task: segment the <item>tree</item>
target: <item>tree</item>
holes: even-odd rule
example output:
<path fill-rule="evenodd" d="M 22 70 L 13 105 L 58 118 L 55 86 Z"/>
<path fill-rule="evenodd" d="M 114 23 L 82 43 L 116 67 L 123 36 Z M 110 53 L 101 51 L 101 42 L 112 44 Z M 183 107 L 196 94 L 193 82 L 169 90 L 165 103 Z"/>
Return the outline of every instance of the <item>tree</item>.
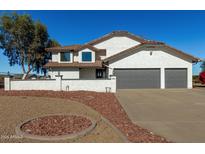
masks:
<path fill-rule="evenodd" d="M 8 59 L 10 66 L 16 65 L 16 64 L 21 66 L 23 74 L 24 74 L 23 79 L 27 78 L 29 74 L 31 71 L 35 71 L 38 73 L 41 71 L 45 72 L 44 68 L 43 70 L 43 65 L 47 63 L 49 58 L 50 58 L 50 54 L 44 50 L 48 47 L 59 46 L 58 42 L 50 39 L 47 30 L 46 26 L 41 23 L 40 21 L 34 22 L 31 17 L 31 16 L 26 14 L 22 15 L 19 15 L 15 13 L 13 13 L 8 15 L 4 15 L 0 17 L 0 48 L 3 49 L 4 55 L 5 55 L 9 58 Z"/>

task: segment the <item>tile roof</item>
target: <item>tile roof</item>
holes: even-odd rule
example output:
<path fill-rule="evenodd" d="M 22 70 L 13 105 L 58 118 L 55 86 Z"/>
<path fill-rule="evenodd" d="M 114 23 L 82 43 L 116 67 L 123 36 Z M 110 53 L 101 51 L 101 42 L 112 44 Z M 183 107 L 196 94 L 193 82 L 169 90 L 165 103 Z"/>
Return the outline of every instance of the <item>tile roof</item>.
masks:
<path fill-rule="evenodd" d="M 102 68 L 102 61 L 98 60 L 93 63 L 81 63 L 77 62 L 69 63 L 64 63 L 52 62 L 48 62 L 45 66 L 44 64 L 44 68 L 49 68 L 49 67 L 53 68 L 66 67 L 71 67 L 76 68 L 74 67 L 81 68 Z"/>
<path fill-rule="evenodd" d="M 46 51 L 51 52 L 61 52 L 72 51 L 76 52 L 87 48 L 93 51 L 98 52 L 106 52 L 106 49 L 99 49 L 95 47 L 88 44 L 84 44 L 86 45 L 74 45 L 59 47 L 46 48 Z"/>
<path fill-rule="evenodd" d="M 64 46 L 62 47 L 63 46 L 57 47 L 46 48 L 46 51 L 51 52 L 62 52 L 70 50 L 75 51 L 81 47 L 82 45 L 77 44 L 75 45 Z"/>
<path fill-rule="evenodd" d="M 145 41 L 140 44 L 133 47 L 127 49 L 116 54 L 104 59 L 104 60 L 102 61 L 107 62 L 111 60 L 127 54 L 131 53 L 136 50 L 142 48 L 146 47 L 147 48 L 158 48 L 162 47 L 166 49 L 170 50 L 170 51 L 183 56 L 184 57 L 192 60 L 192 62 L 197 62 L 201 61 L 201 59 L 193 56 L 182 51 L 172 47 L 162 42 L 154 41 Z"/>
<path fill-rule="evenodd" d="M 179 54 L 186 58 L 190 59 L 194 62 L 197 62 L 202 60 L 198 58 L 186 53 L 182 51 L 165 44 L 165 43 L 157 41 L 149 40 L 144 39 L 127 31 L 114 31 L 101 37 L 92 41 L 88 42 L 88 43 L 83 45 L 79 45 L 79 44 L 61 47 L 57 47 L 49 48 L 45 49 L 49 52 L 65 52 L 69 50 L 74 51 L 78 51 L 88 48 L 96 52 L 98 52 L 102 54 L 102 55 L 106 55 L 106 49 L 99 49 L 93 46 L 94 45 L 102 42 L 116 36 L 125 36 L 132 39 L 137 41 L 141 43 L 140 44 L 125 50 L 116 54 L 105 59 L 104 60 L 104 61 L 108 61 L 119 56 L 129 53 L 136 49 L 143 47 L 150 48 L 157 48 L 162 47 L 171 51 L 177 54 Z M 80 65 L 80 63 L 76 64 L 74 66 Z M 71 64 L 68 65 L 71 66 Z M 56 63 L 55 65 L 57 65 Z"/>
<path fill-rule="evenodd" d="M 117 36 L 121 37 L 119 36 L 125 36 L 132 39 L 137 41 L 140 42 L 140 43 L 145 41 L 143 38 L 133 34 L 127 31 L 114 31 L 112 32 L 107 34 L 99 38 L 89 42 L 86 44 L 94 45 L 100 43 L 113 37 Z"/>

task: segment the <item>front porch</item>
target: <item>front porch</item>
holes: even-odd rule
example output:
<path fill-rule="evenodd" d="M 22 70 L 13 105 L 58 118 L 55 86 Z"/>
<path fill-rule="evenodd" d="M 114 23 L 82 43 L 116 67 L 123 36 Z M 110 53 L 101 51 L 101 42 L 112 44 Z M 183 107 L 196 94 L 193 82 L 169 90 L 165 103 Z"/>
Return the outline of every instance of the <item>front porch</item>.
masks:
<path fill-rule="evenodd" d="M 80 68 L 79 71 L 79 79 L 108 79 L 108 73 L 106 68 Z"/>
<path fill-rule="evenodd" d="M 97 61 L 90 63 L 86 62 L 82 63 L 77 62 L 69 63 L 63 63 L 51 62 L 47 64 L 46 64 L 45 68 L 49 69 L 48 70 L 48 78 L 52 79 L 56 79 L 57 74 L 58 75 L 62 75 L 62 79 L 108 79 L 111 77 L 107 74 L 110 74 L 109 69 L 109 68 L 103 65 L 102 61 L 97 60 Z"/>

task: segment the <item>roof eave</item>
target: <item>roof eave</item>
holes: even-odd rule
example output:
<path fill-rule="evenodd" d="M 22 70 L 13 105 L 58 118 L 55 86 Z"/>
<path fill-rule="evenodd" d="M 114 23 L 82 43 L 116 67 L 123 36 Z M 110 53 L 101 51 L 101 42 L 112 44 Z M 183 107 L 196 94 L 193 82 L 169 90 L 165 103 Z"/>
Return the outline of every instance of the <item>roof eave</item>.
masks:
<path fill-rule="evenodd" d="M 117 54 L 107 58 L 102 61 L 104 62 L 108 62 L 118 57 L 119 56 L 123 55 L 126 52 L 132 52 L 132 51 L 140 48 L 141 47 L 149 47 L 147 46 L 155 48 L 156 47 L 166 47 L 176 51 L 176 52 L 180 53 L 186 57 L 188 59 L 192 60 L 192 63 L 200 62 L 204 60 L 201 59 L 186 53 L 170 46 L 169 46 L 164 43 L 160 42 L 156 44 L 148 43 L 143 43 L 139 45 L 132 47 Z"/>
<path fill-rule="evenodd" d="M 178 52 L 182 54 L 187 58 L 193 61 L 191 62 L 193 63 L 199 62 L 203 61 L 203 60 L 199 58 L 187 53 L 177 49 L 166 44 L 163 45 L 168 48 L 169 48 Z"/>
<path fill-rule="evenodd" d="M 129 32 L 125 31 L 113 31 L 113 32 L 106 34 L 105 35 L 101 37 L 91 41 L 86 44 L 95 45 L 102 42 L 107 40 L 113 37 L 118 36 L 127 36 L 127 37 L 137 41 L 141 43 L 145 41 L 146 40 L 142 38 Z"/>

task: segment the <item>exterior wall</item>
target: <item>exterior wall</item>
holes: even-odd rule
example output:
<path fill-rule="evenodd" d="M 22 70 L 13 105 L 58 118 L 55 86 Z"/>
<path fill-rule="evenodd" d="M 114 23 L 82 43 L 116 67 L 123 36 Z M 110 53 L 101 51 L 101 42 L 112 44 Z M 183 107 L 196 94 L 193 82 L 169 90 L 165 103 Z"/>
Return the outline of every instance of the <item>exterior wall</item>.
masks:
<path fill-rule="evenodd" d="M 78 62 L 79 60 L 78 56 L 79 58 L 78 53 L 79 52 L 74 52 L 73 55 L 73 60 L 74 62 Z"/>
<path fill-rule="evenodd" d="M 96 48 L 102 49 L 106 49 L 106 56 L 102 56 L 101 58 L 105 58 L 113 55 L 127 49 L 137 45 L 140 44 L 140 43 L 134 40 L 127 37 L 114 37 L 105 41 L 95 45 Z"/>
<path fill-rule="evenodd" d="M 187 75 L 188 79 L 187 77 L 188 83 L 188 87 L 189 89 L 193 88 L 192 73 L 193 75 L 192 68 L 192 64 L 189 68 L 188 66 L 187 73 L 188 77 Z"/>
<path fill-rule="evenodd" d="M 56 77 L 54 76 L 58 75 L 59 72 L 61 76 L 62 75 L 63 75 L 63 79 L 79 79 L 79 68 L 54 68 L 50 71 L 48 71 L 48 75 L 52 76 L 51 77 L 51 79 L 55 79 Z"/>
<path fill-rule="evenodd" d="M 11 80 L 10 85 L 10 90 L 54 90 L 54 91 L 59 89 L 57 84 L 56 81 L 57 80 Z"/>
<path fill-rule="evenodd" d="M 142 50 L 131 55 L 116 61 L 110 62 L 110 65 L 108 65 L 112 68 L 160 68 L 161 70 L 161 88 L 164 88 L 164 69 L 167 68 L 187 68 L 188 72 L 188 76 L 187 74 L 188 80 L 188 88 L 192 88 L 192 63 L 191 61 L 182 59 L 176 56 L 163 51 L 152 51 L 152 55 L 151 56 L 150 51 Z M 113 74 L 112 70 L 110 68 L 109 70 L 109 74 Z"/>
<path fill-rule="evenodd" d="M 110 92 L 108 91 L 115 93 L 116 91 L 116 79 L 114 76 L 110 79 L 96 80 L 62 80 L 62 90 L 67 91 L 74 91 L 83 90 L 88 91 L 105 92 Z"/>
<path fill-rule="evenodd" d="M 58 62 L 58 53 L 52 53 L 52 62 Z"/>
<path fill-rule="evenodd" d="M 91 62 L 95 62 L 96 58 L 96 56 L 95 52 L 87 48 L 85 49 L 84 49 L 78 52 L 73 52 L 75 53 L 71 52 L 71 61 L 69 62 L 61 62 L 60 59 L 60 52 L 58 53 L 52 53 L 52 62 L 67 63 L 78 62 L 82 63 L 82 52 L 86 52 L 87 51 L 92 52 L 92 60 Z M 89 63 L 90 62 L 85 62 L 85 63 Z"/>
<path fill-rule="evenodd" d="M 94 68 L 90 68 L 86 69 L 80 69 L 80 79 L 96 79 L 96 69 Z"/>
<path fill-rule="evenodd" d="M 112 79 L 94 80 L 69 80 L 64 80 L 63 81 L 62 76 L 57 76 L 56 79 L 52 80 L 10 80 L 10 78 L 9 77 L 5 78 L 5 90 L 42 90 L 65 91 L 76 91 L 83 90 L 87 91 L 106 92 L 111 92 L 115 93 L 116 91 L 116 78 L 114 77 L 110 78 Z"/>
<path fill-rule="evenodd" d="M 90 62 L 95 62 L 95 52 L 91 50 L 86 48 L 87 49 L 84 49 L 78 52 L 78 58 L 75 59 L 79 59 L 77 60 L 81 63 L 83 63 L 82 58 L 82 52 L 92 52 L 92 61 Z M 88 62 L 83 62 L 86 63 L 90 63 Z"/>

